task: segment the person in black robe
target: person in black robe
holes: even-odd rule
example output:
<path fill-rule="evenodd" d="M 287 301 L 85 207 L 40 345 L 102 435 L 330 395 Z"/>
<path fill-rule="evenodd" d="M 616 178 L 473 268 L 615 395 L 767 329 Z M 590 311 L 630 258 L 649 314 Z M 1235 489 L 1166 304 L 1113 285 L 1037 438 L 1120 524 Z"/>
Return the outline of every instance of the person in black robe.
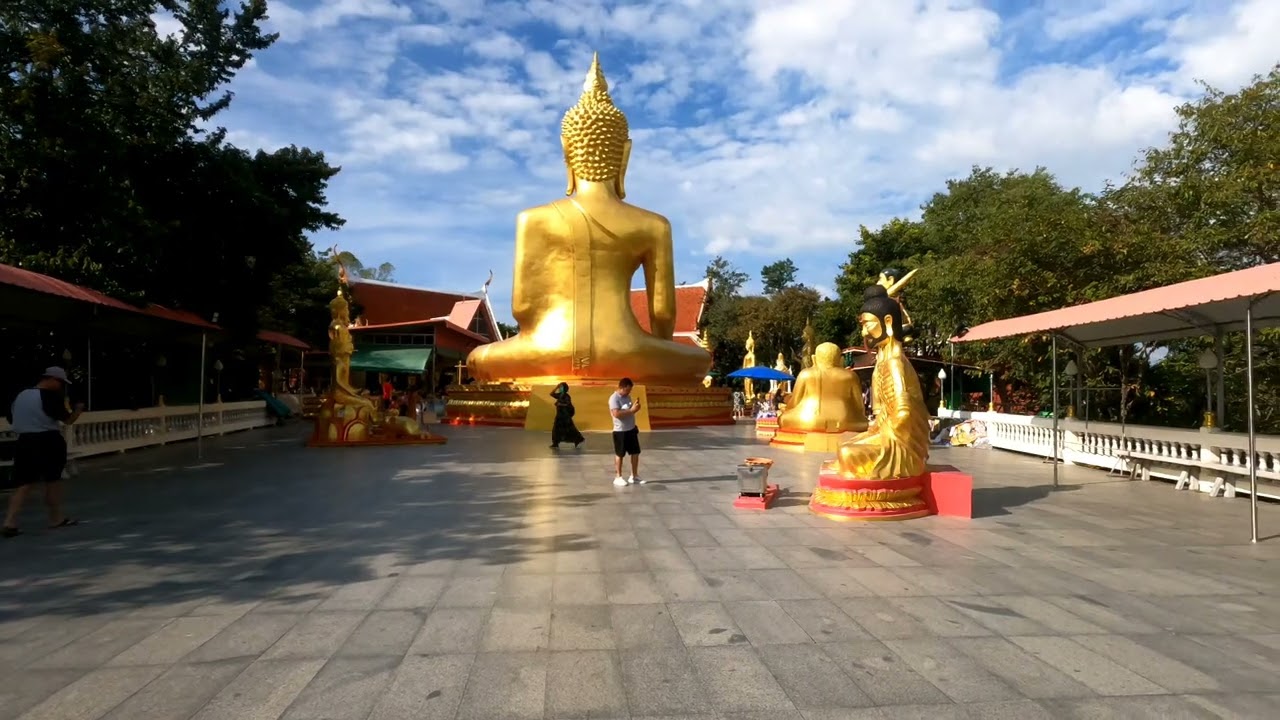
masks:
<path fill-rule="evenodd" d="M 556 415 L 553 423 L 551 448 L 558 450 L 561 443 L 566 442 L 572 442 L 576 448 L 586 439 L 576 427 L 573 420 L 575 411 L 568 388 L 567 383 L 562 382 L 550 393 L 555 399 Z"/>

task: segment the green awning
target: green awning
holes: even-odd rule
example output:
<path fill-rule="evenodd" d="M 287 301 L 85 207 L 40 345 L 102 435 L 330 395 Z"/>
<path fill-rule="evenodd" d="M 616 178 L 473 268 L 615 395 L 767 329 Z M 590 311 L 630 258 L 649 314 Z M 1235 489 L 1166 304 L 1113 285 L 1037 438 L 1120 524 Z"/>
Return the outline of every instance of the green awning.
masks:
<path fill-rule="evenodd" d="M 352 356 L 350 369 L 359 371 L 416 374 L 420 374 L 425 371 L 431 355 L 431 348 L 358 348 Z"/>

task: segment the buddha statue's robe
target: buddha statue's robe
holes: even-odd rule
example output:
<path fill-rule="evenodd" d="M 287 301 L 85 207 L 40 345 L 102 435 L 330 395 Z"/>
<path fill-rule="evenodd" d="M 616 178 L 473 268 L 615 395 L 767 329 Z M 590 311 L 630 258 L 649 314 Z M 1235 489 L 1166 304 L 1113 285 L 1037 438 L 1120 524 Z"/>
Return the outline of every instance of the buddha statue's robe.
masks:
<path fill-rule="evenodd" d="M 841 474 L 862 479 L 881 480 L 915 477 L 925 473 L 929 447 L 929 415 L 917 374 L 909 364 L 901 343 L 891 340 L 880 347 L 873 373 L 871 386 L 875 422 L 872 427 L 841 445 L 838 452 L 838 463 Z"/>

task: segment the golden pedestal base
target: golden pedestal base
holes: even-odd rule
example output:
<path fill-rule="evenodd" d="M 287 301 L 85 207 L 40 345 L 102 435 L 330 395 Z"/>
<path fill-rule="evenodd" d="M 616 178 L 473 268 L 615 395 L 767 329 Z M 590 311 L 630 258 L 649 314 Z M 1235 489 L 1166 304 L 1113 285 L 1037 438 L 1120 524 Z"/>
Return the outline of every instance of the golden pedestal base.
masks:
<path fill-rule="evenodd" d="M 841 443 L 854 433 L 838 432 L 803 431 L 783 429 L 778 429 L 770 442 L 770 446 L 827 454 L 836 453 Z"/>
<path fill-rule="evenodd" d="M 534 393 L 545 388 L 548 393 L 553 385 L 530 385 L 516 382 L 450 386 L 445 422 L 456 425 L 461 424 L 527 427 L 531 402 L 542 403 L 542 398 L 533 398 Z M 645 385 L 642 406 L 647 408 L 650 427 L 654 429 L 734 424 L 733 415 L 732 391 L 727 388 L 707 388 L 697 384 L 684 387 Z M 599 379 L 570 378 L 565 380 L 570 386 L 578 416 L 595 409 L 586 409 L 581 400 L 616 387 L 617 379 Z M 534 418 L 537 424 L 542 414 L 540 408 Z"/>
<path fill-rule="evenodd" d="M 926 490 L 929 480 L 929 471 L 917 477 L 888 480 L 871 480 L 843 477 L 833 461 L 823 464 L 809 507 L 812 513 L 834 520 L 847 521 L 907 520 L 926 516 L 934 513 L 926 500 Z"/>
<path fill-rule="evenodd" d="M 410 419 L 395 417 L 376 418 L 368 406 L 348 406 L 334 403 L 331 398 L 325 398 L 315 417 L 315 429 L 308 443 L 308 447 L 358 447 L 404 445 L 438 445 L 447 443 L 447 439 L 429 432 Z"/>

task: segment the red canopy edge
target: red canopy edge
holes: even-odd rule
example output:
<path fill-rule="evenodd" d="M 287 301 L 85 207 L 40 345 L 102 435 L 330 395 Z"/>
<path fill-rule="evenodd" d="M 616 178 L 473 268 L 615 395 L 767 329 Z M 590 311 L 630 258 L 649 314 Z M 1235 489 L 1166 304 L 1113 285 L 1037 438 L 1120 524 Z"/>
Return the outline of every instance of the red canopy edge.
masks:
<path fill-rule="evenodd" d="M 258 332 L 257 337 L 261 341 L 273 344 L 283 345 L 301 350 L 310 350 L 310 345 L 304 341 L 285 333 L 268 330 L 262 330 Z"/>
<path fill-rule="evenodd" d="M 1254 305 L 1253 322 L 1256 327 L 1280 325 L 1280 263 L 1273 263 L 1107 299 L 1034 314 L 984 323 L 950 339 L 951 343 L 1001 339 L 1033 334 L 1056 334 L 1082 345 L 1097 347 L 1212 334 L 1223 331 L 1243 329 L 1246 305 Z"/>

